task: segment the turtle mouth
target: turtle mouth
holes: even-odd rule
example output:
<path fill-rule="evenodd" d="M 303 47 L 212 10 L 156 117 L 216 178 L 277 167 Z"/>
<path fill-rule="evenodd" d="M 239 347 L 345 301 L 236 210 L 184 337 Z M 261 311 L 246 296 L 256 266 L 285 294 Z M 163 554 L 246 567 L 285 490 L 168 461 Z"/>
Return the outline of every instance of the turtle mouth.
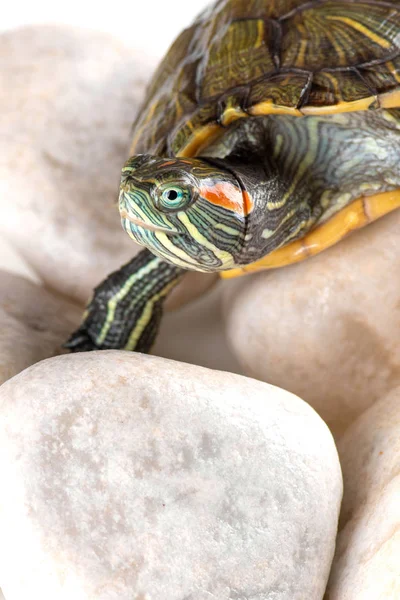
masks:
<path fill-rule="evenodd" d="M 156 226 L 145 222 L 129 214 L 125 209 L 121 209 L 120 214 L 121 218 L 127 220 L 138 227 L 154 232 L 164 233 L 167 235 L 182 235 L 181 232 L 174 229 L 165 228 L 160 226 Z"/>

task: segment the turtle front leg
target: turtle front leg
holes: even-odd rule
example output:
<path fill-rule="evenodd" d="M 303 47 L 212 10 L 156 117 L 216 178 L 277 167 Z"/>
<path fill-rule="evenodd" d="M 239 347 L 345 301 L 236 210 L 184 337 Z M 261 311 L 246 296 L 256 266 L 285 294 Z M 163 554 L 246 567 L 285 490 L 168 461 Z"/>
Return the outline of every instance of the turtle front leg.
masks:
<path fill-rule="evenodd" d="M 153 344 L 157 334 L 163 310 L 163 303 L 167 295 L 177 284 L 186 270 L 167 263 L 145 249 L 120 269 L 112 274 L 94 290 L 94 294 L 84 313 L 82 324 L 71 336 L 64 346 L 73 352 L 107 349 L 122 349 L 143 352 L 148 352 Z"/>

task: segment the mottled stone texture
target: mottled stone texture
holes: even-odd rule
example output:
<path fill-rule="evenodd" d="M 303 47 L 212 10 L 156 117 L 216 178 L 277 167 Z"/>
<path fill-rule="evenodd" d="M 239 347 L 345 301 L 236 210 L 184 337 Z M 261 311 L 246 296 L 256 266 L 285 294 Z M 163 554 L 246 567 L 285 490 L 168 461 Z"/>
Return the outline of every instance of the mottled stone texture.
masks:
<path fill-rule="evenodd" d="M 310 403 L 326 421 L 336 435 L 342 433 L 349 424 L 368 407 L 400 383 L 400 346 L 399 342 L 400 320 L 400 210 L 352 235 L 333 248 L 300 264 L 231 282 L 225 292 L 225 309 L 227 332 L 233 347 L 247 374 L 291 391 Z"/>
<path fill-rule="evenodd" d="M 129 154 L 132 125 L 154 64 L 109 35 L 61 26 L 36 26 L 8 32 L 0 36 L 0 205 L 1 214 L 0 231 L 20 252 L 37 275 L 48 285 L 69 296 L 85 302 L 95 286 L 108 274 L 129 260 L 139 249 L 121 229 L 117 205 L 120 171 Z M 214 276 L 194 274 L 172 294 L 170 302 L 171 309 L 198 296 L 212 284 Z"/>
<path fill-rule="evenodd" d="M 147 80 L 152 68 L 119 41 L 108 35 L 66 27 L 43 26 L 25 28 L 0 35 L 0 207 L 1 215 L 0 230 L 19 250 L 45 283 L 69 296 L 85 301 L 94 286 L 108 273 L 132 257 L 137 248 L 122 232 L 116 205 L 121 167 L 128 156 L 131 126 Z"/>
<path fill-rule="evenodd" d="M 79 323 L 81 315 L 81 308 L 51 292 L 19 276 L 0 270 L 0 384 L 32 364 L 45 358 L 53 356 L 62 352 L 62 345 L 72 329 Z"/>
<path fill-rule="evenodd" d="M 400 598 L 400 390 L 399 387 L 364 413 L 346 432 L 338 444 L 339 451 L 343 472 L 345 489 L 340 521 L 340 530 L 334 563 L 325 600 L 395 600 Z"/>
<path fill-rule="evenodd" d="M 0 34 L 0 268 L 17 272 L 81 303 L 81 312 L 94 287 L 107 275 L 131 258 L 140 249 L 121 229 L 117 204 L 120 170 L 128 157 L 132 124 L 153 66 L 142 56 L 109 35 L 62 26 L 35 26 Z M 166 317 L 155 351 L 159 354 L 216 368 L 240 371 L 240 367 L 228 348 L 220 314 L 220 295 L 214 293 L 206 302 Z M 173 292 L 165 304 L 167 312 L 191 301 L 204 293 L 216 280 L 215 274 L 190 273 Z M 50 354 L 39 346 L 31 355 L 30 362 L 17 360 L 11 374 Z M 42 305 L 42 322 L 51 317 Z M 28 330 L 25 347 L 32 345 L 33 341 Z M 19 353 L 16 343 L 9 358 Z M 65 340 L 74 328 L 65 329 Z M 9 332 L 15 326 L 11 323 L 7 327 Z"/>
<path fill-rule="evenodd" d="M 175 600 L 241 599 L 320 600 L 323 595 L 333 554 L 342 484 L 336 449 L 328 429 L 309 406 L 285 391 L 242 377 L 142 355 L 119 352 L 105 352 L 55 357 L 32 366 L 0 388 L 0 476 L 4 485 L 0 499 L 0 543 L 1 585 L 8 600 L 25 600 L 29 596 L 42 599 L 117 600 L 160 598 Z"/>

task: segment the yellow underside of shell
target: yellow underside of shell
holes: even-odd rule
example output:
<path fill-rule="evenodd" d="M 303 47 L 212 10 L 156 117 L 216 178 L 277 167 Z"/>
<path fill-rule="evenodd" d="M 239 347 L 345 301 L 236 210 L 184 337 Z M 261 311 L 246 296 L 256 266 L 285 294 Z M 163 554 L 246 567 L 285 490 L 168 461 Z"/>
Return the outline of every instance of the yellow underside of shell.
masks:
<path fill-rule="evenodd" d="M 249 109 L 248 114 L 239 108 L 230 106 L 225 111 L 221 117 L 221 125 L 214 123 L 209 123 L 195 130 L 193 134 L 187 141 L 186 145 L 177 152 L 177 157 L 192 157 L 196 156 L 207 147 L 224 132 L 224 129 L 237 119 L 244 118 L 251 116 L 284 115 L 294 116 L 298 117 L 337 114 L 347 112 L 352 112 L 368 110 L 375 104 L 377 108 L 396 108 L 400 107 L 400 90 L 396 90 L 377 96 L 372 96 L 349 102 L 340 102 L 334 105 L 320 106 L 305 106 L 299 109 L 295 107 L 285 106 L 278 105 L 269 100 L 264 101 L 255 105 Z"/>
<path fill-rule="evenodd" d="M 221 272 L 221 277 L 227 279 L 237 277 L 267 269 L 272 269 L 296 263 L 315 255 L 332 246 L 352 232 L 361 228 L 400 207 L 400 189 L 360 198 L 354 201 L 334 216 L 328 221 L 309 232 L 305 237 L 276 250 L 260 260 L 244 267 Z"/>

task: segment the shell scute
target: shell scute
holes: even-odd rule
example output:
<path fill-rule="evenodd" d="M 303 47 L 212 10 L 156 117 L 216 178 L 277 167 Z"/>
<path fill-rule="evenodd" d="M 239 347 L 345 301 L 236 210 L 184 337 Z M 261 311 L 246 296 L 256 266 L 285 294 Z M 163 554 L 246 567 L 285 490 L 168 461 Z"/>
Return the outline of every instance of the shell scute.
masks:
<path fill-rule="evenodd" d="M 273 105 L 278 106 L 296 108 L 301 104 L 302 95 L 307 87 L 310 76 L 306 73 L 278 73 L 252 86 L 249 98 L 249 106 L 255 106 L 266 101 L 270 101 Z"/>
<path fill-rule="evenodd" d="M 269 72 L 274 71 L 274 64 L 268 48 L 264 42 L 265 32 L 265 22 L 261 19 L 248 19 L 244 21 L 234 21 L 227 28 L 223 35 L 219 35 L 210 48 L 207 62 L 204 66 L 204 71 L 200 85 L 200 96 L 202 100 L 222 95 L 229 89 L 245 85 Z"/>
<path fill-rule="evenodd" d="M 387 6 L 381 6 L 379 2 L 356 2 L 330 1 L 317 5 L 309 2 L 309 7 L 296 13 L 291 17 L 282 21 L 283 32 L 281 53 L 282 59 L 281 64 L 282 68 L 294 67 L 305 68 L 314 72 L 328 67 L 332 69 L 340 68 L 357 67 L 372 60 L 381 60 L 398 48 L 399 38 L 400 14 L 394 4 L 392 10 Z"/>
<path fill-rule="evenodd" d="M 177 127 L 170 133 L 169 146 L 173 155 L 189 156 L 194 155 L 203 147 L 203 141 L 207 143 L 212 130 L 219 131 L 218 118 L 218 106 L 215 104 L 208 104 L 193 113 L 190 118 L 180 120 Z M 193 141 L 196 152 L 182 153 L 182 149 L 188 145 L 188 140 Z"/>
<path fill-rule="evenodd" d="M 335 73 L 325 72 L 319 72 L 314 75 L 312 88 L 309 98 L 309 103 L 316 107 L 320 106 L 335 105 L 336 103 L 356 101 L 373 96 L 374 93 L 364 80 L 356 71 L 343 71 Z"/>
<path fill-rule="evenodd" d="M 175 154 L 188 156 L 202 149 L 227 127 L 234 120 L 251 115 L 274 114 L 318 114 L 400 106 L 400 2 L 396 0 L 309 0 L 219 0 L 202 13 L 192 26 L 185 30 L 174 43 L 155 74 L 144 103 L 135 123 L 132 153 L 142 152 Z"/>
<path fill-rule="evenodd" d="M 174 42 L 166 55 L 159 65 L 154 74 L 147 91 L 146 100 L 153 98 L 156 95 L 165 87 L 171 90 L 175 89 L 180 91 L 181 87 L 185 87 L 185 83 L 193 87 L 193 77 L 195 73 L 196 61 L 191 54 L 191 47 L 194 38 L 198 33 L 198 28 L 195 24 L 183 31 Z M 186 75 L 186 82 L 182 81 L 182 77 L 180 73 L 184 68 Z M 189 68 L 194 63 L 193 69 Z M 179 70 L 179 78 L 177 76 Z"/>
<path fill-rule="evenodd" d="M 400 56 L 392 61 L 378 65 L 359 69 L 359 71 L 362 76 L 371 89 L 375 89 L 378 94 L 383 94 L 390 91 L 395 85 L 400 83 Z"/>

